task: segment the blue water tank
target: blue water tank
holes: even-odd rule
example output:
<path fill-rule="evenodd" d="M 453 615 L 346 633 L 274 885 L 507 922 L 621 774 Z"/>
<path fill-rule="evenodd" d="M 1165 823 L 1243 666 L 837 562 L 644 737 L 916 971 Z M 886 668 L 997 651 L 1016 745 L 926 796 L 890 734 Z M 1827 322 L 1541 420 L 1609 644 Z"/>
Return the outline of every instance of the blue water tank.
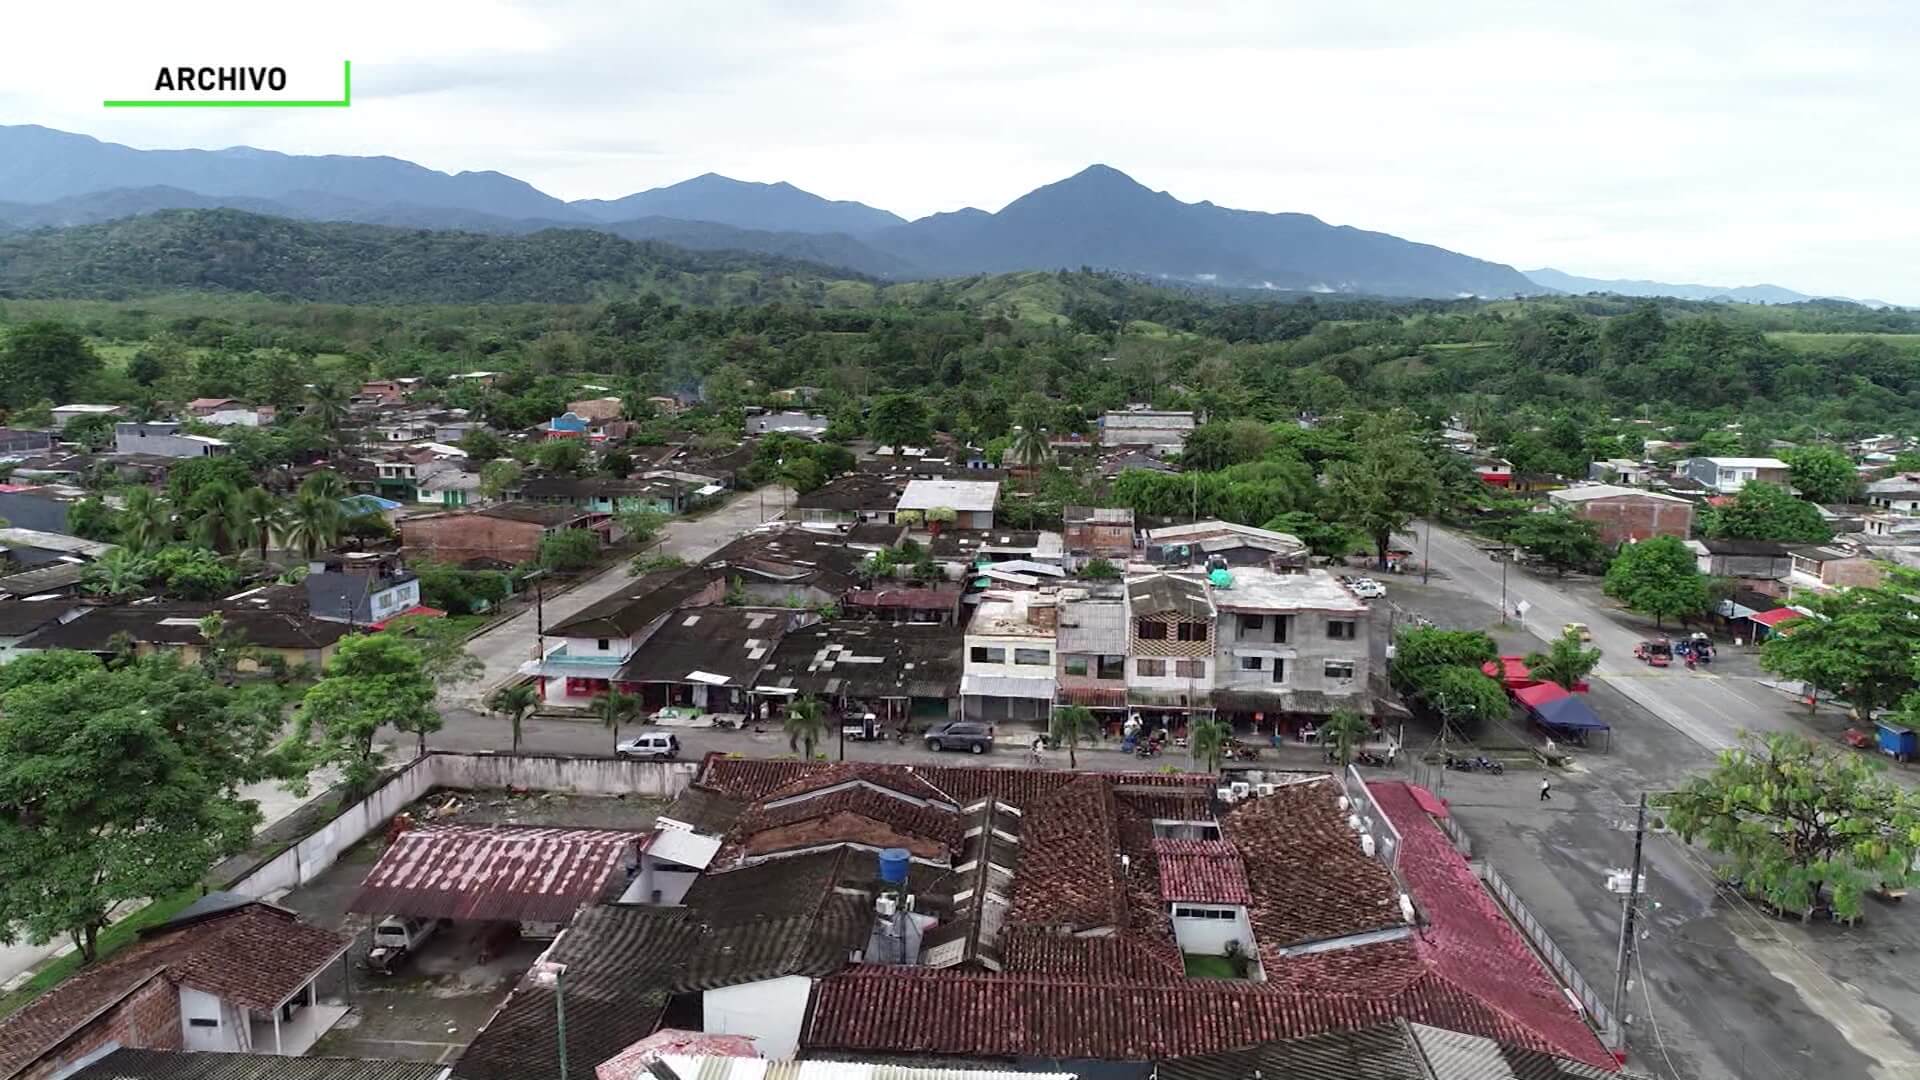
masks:
<path fill-rule="evenodd" d="M 888 848 L 882 850 L 879 855 L 880 878 L 882 882 L 903 886 L 907 883 L 910 852 L 905 848 Z"/>

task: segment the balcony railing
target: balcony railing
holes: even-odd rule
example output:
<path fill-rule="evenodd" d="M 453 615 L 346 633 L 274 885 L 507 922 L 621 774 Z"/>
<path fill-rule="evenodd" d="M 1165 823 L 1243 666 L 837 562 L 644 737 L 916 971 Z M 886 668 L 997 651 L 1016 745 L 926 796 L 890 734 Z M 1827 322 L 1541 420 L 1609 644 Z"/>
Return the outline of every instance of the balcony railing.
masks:
<path fill-rule="evenodd" d="M 571 654 L 566 645 L 561 645 L 544 654 L 539 664 L 548 667 L 575 670 L 585 672 L 606 673 L 623 665 L 629 657 L 613 653 L 582 655 Z"/>

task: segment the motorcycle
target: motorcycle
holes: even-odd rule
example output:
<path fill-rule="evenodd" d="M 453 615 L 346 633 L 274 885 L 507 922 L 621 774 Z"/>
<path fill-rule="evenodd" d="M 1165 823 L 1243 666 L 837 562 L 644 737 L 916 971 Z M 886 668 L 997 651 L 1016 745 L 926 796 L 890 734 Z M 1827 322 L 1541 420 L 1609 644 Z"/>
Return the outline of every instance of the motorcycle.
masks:
<path fill-rule="evenodd" d="M 1159 756 L 1162 750 L 1161 744 L 1155 740 L 1139 744 L 1135 751 L 1135 756 L 1142 759 L 1146 759 Z"/>
<path fill-rule="evenodd" d="M 1360 751 L 1353 756 L 1356 764 L 1372 767 L 1384 767 L 1389 763 L 1385 755 L 1370 751 Z"/>

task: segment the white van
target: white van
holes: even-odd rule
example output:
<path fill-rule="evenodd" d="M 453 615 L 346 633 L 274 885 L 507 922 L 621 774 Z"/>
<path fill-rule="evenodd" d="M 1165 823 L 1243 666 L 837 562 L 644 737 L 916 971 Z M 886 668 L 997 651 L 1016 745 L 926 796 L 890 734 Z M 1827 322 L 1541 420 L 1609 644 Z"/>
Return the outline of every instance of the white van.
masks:
<path fill-rule="evenodd" d="M 407 952 L 417 951 L 438 929 L 438 920 L 399 916 L 389 916 L 376 925 L 373 932 L 372 943 L 375 948 L 392 948 Z"/>

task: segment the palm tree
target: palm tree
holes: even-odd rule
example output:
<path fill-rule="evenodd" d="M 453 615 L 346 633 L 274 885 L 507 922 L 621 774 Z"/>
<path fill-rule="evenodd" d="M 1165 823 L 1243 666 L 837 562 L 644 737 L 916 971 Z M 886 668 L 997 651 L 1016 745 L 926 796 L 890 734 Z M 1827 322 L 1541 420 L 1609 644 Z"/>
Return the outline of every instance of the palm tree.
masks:
<path fill-rule="evenodd" d="M 308 475 L 303 481 L 300 487 L 301 493 L 308 493 L 337 500 L 347 497 L 349 493 L 346 483 L 338 474 L 329 470 L 320 470 Z"/>
<path fill-rule="evenodd" d="M 336 437 L 338 428 L 347 414 L 352 391 L 345 381 L 336 376 L 322 379 L 312 384 L 309 392 L 310 402 L 309 412 L 317 419 L 330 438 Z"/>
<path fill-rule="evenodd" d="M 596 713 L 602 722 L 612 733 L 614 742 L 618 745 L 618 737 L 621 724 L 637 717 L 642 709 L 639 697 L 614 689 L 610 690 L 595 700 Z"/>
<path fill-rule="evenodd" d="M 156 550 L 171 541 L 174 535 L 173 511 L 167 500 L 151 488 L 135 487 L 122 492 L 123 505 L 120 517 L 120 534 L 123 543 L 138 552 L 147 552 Z"/>
<path fill-rule="evenodd" d="M 810 695 L 799 698 L 789 705 L 783 720 L 783 729 L 789 737 L 790 749 L 798 750 L 804 743 L 804 756 L 809 760 L 813 759 L 816 745 L 824 737 L 825 725 L 824 713 L 817 699 Z"/>
<path fill-rule="evenodd" d="M 485 703 L 489 711 L 507 717 L 511 726 L 512 752 L 518 754 L 522 741 L 522 730 L 524 719 L 537 706 L 539 699 L 538 691 L 533 683 L 520 683 L 499 688 Z"/>
<path fill-rule="evenodd" d="M 1358 712 L 1348 709 L 1336 709 L 1321 730 L 1321 737 L 1331 743 L 1339 763 L 1343 767 L 1350 763 L 1355 749 L 1372 735 L 1372 724 Z"/>
<path fill-rule="evenodd" d="M 248 489 L 242 494 L 240 508 L 244 522 L 240 535 L 245 542 L 257 544 L 260 560 L 265 563 L 270 542 L 275 535 L 280 532 L 284 511 L 283 503 L 264 487 L 256 486 Z"/>
<path fill-rule="evenodd" d="M 1546 652 L 1529 654 L 1524 659 L 1532 677 L 1554 683 L 1570 691 L 1592 672 L 1601 658 L 1601 650 L 1585 648 L 1577 630 L 1565 632 L 1550 644 Z"/>
<path fill-rule="evenodd" d="M 244 538 L 248 523 L 241 493 L 228 482 L 219 481 L 203 487 L 192 496 L 188 508 L 193 517 L 190 532 L 195 542 L 220 554 L 229 554 L 246 542 Z"/>
<path fill-rule="evenodd" d="M 280 529 L 282 543 L 289 548 L 297 548 L 307 559 L 312 559 L 320 550 L 331 547 L 338 542 L 345 525 L 346 513 L 339 499 L 310 488 L 311 476 L 308 484 L 304 484 L 284 515 Z"/>
<path fill-rule="evenodd" d="M 1069 767 L 1077 769 L 1077 746 L 1084 739 L 1091 738 L 1097 730 L 1095 718 L 1090 709 L 1083 706 L 1074 705 L 1055 711 L 1050 722 L 1049 735 L 1056 745 L 1064 743 L 1069 751 Z"/>
<path fill-rule="evenodd" d="M 1017 462 L 1027 470 L 1030 488 L 1036 483 L 1038 470 L 1051 458 L 1051 451 L 1044 429 L 1037 426 L 1023 426 L 1014 436 L 1010 447 Z"/>
<path fill-rule="evenodd" d="M 1195 760 L 1203 762 L 1208 772 L 1217 772 L 1226 743 L 1232 732 L 1227 723 L 1215 717 L 1205 717 L 1192 723 L 1189 728 L 1190 747 Z"/>

